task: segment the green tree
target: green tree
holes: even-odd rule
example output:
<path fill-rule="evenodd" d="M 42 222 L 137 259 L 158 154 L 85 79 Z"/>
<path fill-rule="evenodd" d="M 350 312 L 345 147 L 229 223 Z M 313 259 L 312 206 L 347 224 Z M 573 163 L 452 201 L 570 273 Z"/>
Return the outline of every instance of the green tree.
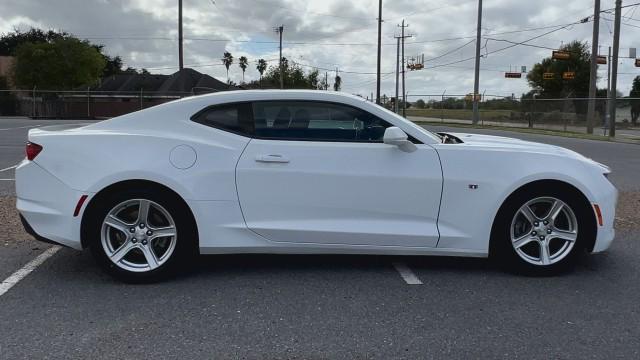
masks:
<path fill-rule="evenodd" d="M 246 56 L 241 56 L 239 59 L 239 67 L 241 68 L 242 72 L 242 82 L 244 83 L 245 79 L 244 81 L 245 72 L 247 68 L 248 64 L 248 60 Z"/>
<path fill-rule="evenodd" d="M 52 43 L 53 41 L 65 38 L 70 37 L 70 34 L 63 31 L 61 32 L 52 30 L 44 31 L 40 29 L 32 28 L 25 32 L 19 30 L 15 30 L 10 33 L 0 35 L 0 56 L 13 56 L 20 45 L 27 43 Z"/>
<path fill-rule="evenodd" d="M 557 60 L 550 57 L 544 58 L 540 63 L 536 63 L 527 75 L 527 80 L 532 89 L 538 93 L 540 98 L 581 98 L 588 97 L 590 70 L 590 54 L 587 42 L 573 41 L 561 47 L 560 50 L 570 53 L 570 58 L 566 60 Z M 575 100 L 574 105 L 578 114 L 585 114 L 587 102 L 582 100 Z M 568 80 L 563 79 L 563 72 L 575 72 L 575 78 Z M 553 79 L 544 79 L 544 73 L 554 73 Z"/>
<path fill-rule="evenodd" d="M 259 59 L 257 63 L 257 64 L 256 68 L 260 75 L 260 87 L 262 84 L 262 77 L 267 68 L 267 62 L 263 59 Z"/>
<path fill-rule="evenodd" d="M 640 115 L 640 76 L 636 76 L 633 81 L 631 90 L 628 97 L 633 98 L 630 100 L 631 108 L 631 116 L 632 126 L 636 126 L 638 119 Z"/>
<path fill-rule="evenodd" d="M 229 67 L 232 65 L 233 61 L 233 57 L 231 53 L 227 51 L 225 51 L 223 56 L 222 61 L 225 67 L 226 67 L 228 81 L 227 79 L 228 84 L 230 82 L 229 75 Z"/>
<path fill-rule="evenodd" d="M 424 109 L 426 105 L 425 101 L 421 99 L 417 100 L 415 104 L 416 106 L 416 108 L 420 109 Z"/>
<path fill-rule="evenodd" d="M 87 86 L 96 83 L 102 74 L 105 66 L 105 61 L 102 55 L 96 48 L 86 41 L 81 41 L 75 38 L 68 37 L 54 40 L 49 43 L 26 43 L 19 46 L 14 53 L 16 57 L 13 70 L 15 84 L 19 87 L 28 88 L 37 87 L 43 89 L 72 89 L 82 86 Z"/>

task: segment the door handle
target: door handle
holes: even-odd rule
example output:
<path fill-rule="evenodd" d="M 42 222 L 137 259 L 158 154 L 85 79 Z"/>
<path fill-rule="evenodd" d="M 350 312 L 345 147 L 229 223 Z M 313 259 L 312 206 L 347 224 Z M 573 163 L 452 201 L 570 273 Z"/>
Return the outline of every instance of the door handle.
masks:
<path fill-rule="evenodd" d="M 267 155 L 257 155 L 255 160 L 257 161 L 255 162 L 274 163 L 288 163 L 289 159 L 281 155 L 275 154 L 271 154 Z"/>

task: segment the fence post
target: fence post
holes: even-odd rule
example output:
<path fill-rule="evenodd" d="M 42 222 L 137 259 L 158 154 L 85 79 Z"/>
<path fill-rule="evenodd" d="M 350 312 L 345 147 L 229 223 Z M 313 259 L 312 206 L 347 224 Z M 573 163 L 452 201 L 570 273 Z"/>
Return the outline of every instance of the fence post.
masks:
<path fill-rule="evenodd" d="M 36 116 L 36 86 L 34 85 L 32 96 L 32 118 L 35 118 Z"/>
<path fill-rule="evenodd" d="M 87 90 L 87 118 L 90 118 L 90 88 L 88 85 Z"/>
<path fill-rule="evenodd" d="M 139 98 L 140 100 L 140 110 L 144 109 L 143 108 L 143 91 L 141 87 L 140 92 Z"/>
<path fill-rule="evenodd" d="M 533 128 L 533 123 L 535 118 L 536 102 L 536 94 L 533 94 L 532 97 L 533 97 L 532 108 L 531 114 L 529 122 L 529 128 Z"/>

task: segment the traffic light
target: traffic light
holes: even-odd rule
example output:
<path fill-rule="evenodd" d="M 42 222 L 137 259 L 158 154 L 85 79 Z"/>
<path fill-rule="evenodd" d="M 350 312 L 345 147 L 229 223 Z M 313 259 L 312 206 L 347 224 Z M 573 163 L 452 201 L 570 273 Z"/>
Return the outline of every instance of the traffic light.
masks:
<path fill-rule="evenodd" d="M 597 64 L 607 64 L 607 60 L 606 56 L 602 56 L 600 55 L 598 56 L 597 57 Z"/>
<path fill-rule="evenodd" d="M 635 67 L 640 67 L 640 59 L 635 59 Z"/>
<path fill-rule="evenodd" d="M 506 72 L 505 74 L 505 78 L 520 78 L 522 77 L 522 73 L 518 72 Z"/>
<path fill-rule="evenodd" d="M 568 72 L 563 72 L 562 78 L 565 80 L 571 80 L 575 79 L 575 72 L 571 71 L 566 71 Z"/>
<path fill-rule="evenodd" d="M 553 80 L 555 77 L 555 73 L 551 72 L 546 72 L 544 73 L 543 74 L 543 80 Z"/>

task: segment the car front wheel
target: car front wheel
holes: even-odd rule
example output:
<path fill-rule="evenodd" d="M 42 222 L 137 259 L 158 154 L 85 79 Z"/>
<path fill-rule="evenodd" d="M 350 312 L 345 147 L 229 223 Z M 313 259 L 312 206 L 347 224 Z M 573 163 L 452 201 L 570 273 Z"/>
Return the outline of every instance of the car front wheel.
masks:
<path fill-rule="evenodd" d="M 580 197 L 575 194 L 560 189 L 521 192 L 510 198 L 500 211 L 494 230 L 491 251 L 502 265 L 506 265 L 512 270 L 522 273 L 536 275 L 551 275 L 567 270 L 573 266 L 577 257 L 585 248 L 589 237 L 595 236 L 589 223 L 590 209 Z"/>

